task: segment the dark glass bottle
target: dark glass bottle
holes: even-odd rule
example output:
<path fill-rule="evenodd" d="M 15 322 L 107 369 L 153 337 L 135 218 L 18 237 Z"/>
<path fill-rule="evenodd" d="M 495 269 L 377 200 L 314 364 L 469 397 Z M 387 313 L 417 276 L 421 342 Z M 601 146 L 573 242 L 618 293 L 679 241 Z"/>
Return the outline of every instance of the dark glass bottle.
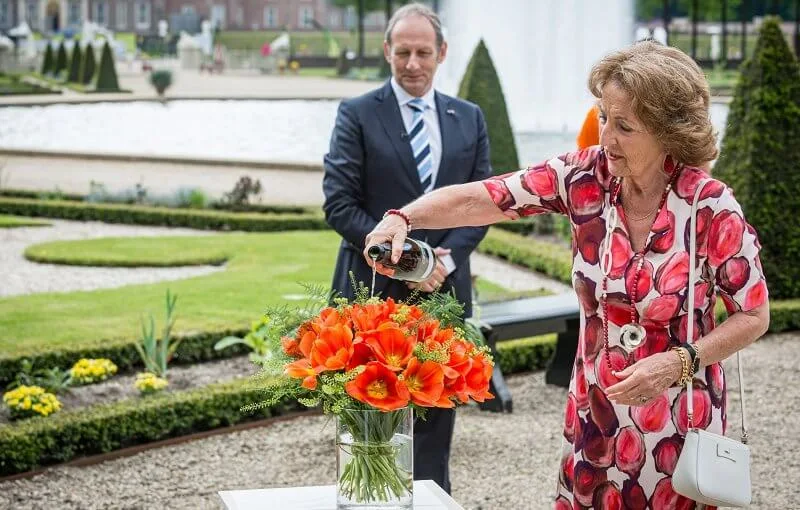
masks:
<path fill-rule="evenodd" d="M 413 282 L 421 282 L 427 280 L 431 275 L 436 267 L 437 257 L 432 248 L 425 242 L 409 238 L 406 238 L 401 256 L 396 264 L 391 262 L 391 243 L 387 242 L 369 247 L 368 254 L 372 259 L 384 266 L 395 270 L 394 279 Z"/>

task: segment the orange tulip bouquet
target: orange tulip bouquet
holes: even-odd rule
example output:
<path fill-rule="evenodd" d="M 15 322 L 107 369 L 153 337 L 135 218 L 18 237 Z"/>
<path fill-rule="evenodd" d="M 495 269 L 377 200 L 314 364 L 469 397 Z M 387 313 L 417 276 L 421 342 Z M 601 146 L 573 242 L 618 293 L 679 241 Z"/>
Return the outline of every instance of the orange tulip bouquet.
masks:
<path fill-rule="evenodd" d="M 303 320 L 285 321 L 285 312 L 275 324 L 289 330 L 280 336 L 280 345 L 265 364 L 265 371 L 284 374 L 268 387 L 271 403 L 290 397 L 309 407 L 322 406 L 324 412 L 337 417 L 338 483 L 338 508 L 378 507 L 411 509 L 413 469 L 413 412 L 423 415 L 427 407 L 452 408 L 457 404 L 494 398 L 488 391 L 493 367 L 492 358 L 473 328 L 466 327 L 460 319 L 461 305 L 450 295 L 434 294 L 412 305 L 373 298 L 362 292 L 359 299 L 350 304 L 342 299 Z"/>

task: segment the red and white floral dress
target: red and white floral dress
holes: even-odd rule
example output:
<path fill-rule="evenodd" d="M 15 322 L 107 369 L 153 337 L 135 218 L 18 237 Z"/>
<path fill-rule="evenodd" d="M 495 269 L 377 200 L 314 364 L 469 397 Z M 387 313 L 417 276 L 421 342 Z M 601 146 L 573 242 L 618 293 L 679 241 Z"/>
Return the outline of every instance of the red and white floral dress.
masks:
<path fill-rule="evenodd" d="M 689 225 L 691 205 L 698 182 L 709 176 L 700 169 L 677 165 L 668 157 L 663 170 L 674 175 L 672 187 L 648 234 L 642 268 L 636 283 L 637 261 L 629 239 L 623 207 L 610 204 L 611 190 L 617 183 L 608 171 L 606 158 L 600 147 L 590 147 L 524 170 L 483 181 L 495 203 L 511 218 L 549 212 L 567 215 L 572 224 L 573 284 L 581 304 L 580 337 L 565 413 L 563 450 L 555 509 L 694 509 L 695 503 L 673 492 L 671 480 L 687 428 L 685 388 L 673 387 L 640 408 L 614 404 L 606 398 L 605 389 L 617 381 L 607 363 L 603 331 L 601 254 L 605 251 L 606 221 L 613 206 L 620 217 L 611 239 L 612 266 L 608 277 L 607 316 L 610 362 L 617 371 L 626 366 L 628 355 L 619 343 L 619 328 L 631 321 L 631 295 L 635 294 L 637 318 L 646 331 L 646 341 L 630 354 L 630 363 L 680 344 L 686 339 Z M 712 179 L 703 190 L 698 203 L 697 238 L 698 269 L 695 290 L 695 340 L 715 327 L 714 307 L 719 292 L 729 312 L 753 310 L 767 301 L 767 288 L 758 254 L 760 247 L 755 230 L 745 222 L 740 206 L 724 183 Z M 702 369 L 694 377 L 695 425 L 721 435 L 726 428 L 726 382 L 720 363 Z"/>

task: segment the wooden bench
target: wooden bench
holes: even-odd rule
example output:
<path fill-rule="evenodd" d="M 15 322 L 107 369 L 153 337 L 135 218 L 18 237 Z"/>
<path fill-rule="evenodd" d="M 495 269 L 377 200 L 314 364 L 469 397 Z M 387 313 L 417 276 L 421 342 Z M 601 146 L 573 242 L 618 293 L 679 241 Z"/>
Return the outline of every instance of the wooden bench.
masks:
<path fill-rule="evenodd" d="M 496 357 L 496 346 L 497 342 L 551 333 L 557 333 L 556 349 L 547 366 L 545 378 L 546 383 L 568 388 L 578 343 L 579 327 L 579 305 L 577 297 L 573 291 L 557 295 L 517 299 L 480 305 L 479 324 L 488 344 Z M 495 398 L 480 405 L 481 409 L 499 412 L 512 412 L 513 403 L 512 398 L 499 365 L 495 365 L 490 388 Z"/>

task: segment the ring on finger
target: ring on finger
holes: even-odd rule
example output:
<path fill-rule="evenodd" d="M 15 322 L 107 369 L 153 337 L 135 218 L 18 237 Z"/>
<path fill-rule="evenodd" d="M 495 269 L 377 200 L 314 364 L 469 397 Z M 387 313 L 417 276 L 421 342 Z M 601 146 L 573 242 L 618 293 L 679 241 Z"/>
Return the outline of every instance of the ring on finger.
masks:
<path fill-rule="evenodd" d="M 649 398 L 643 395 L 639 397 L 638 398 L 639 402 L 642 403 L 646 403 L 649 399 Z"/>

